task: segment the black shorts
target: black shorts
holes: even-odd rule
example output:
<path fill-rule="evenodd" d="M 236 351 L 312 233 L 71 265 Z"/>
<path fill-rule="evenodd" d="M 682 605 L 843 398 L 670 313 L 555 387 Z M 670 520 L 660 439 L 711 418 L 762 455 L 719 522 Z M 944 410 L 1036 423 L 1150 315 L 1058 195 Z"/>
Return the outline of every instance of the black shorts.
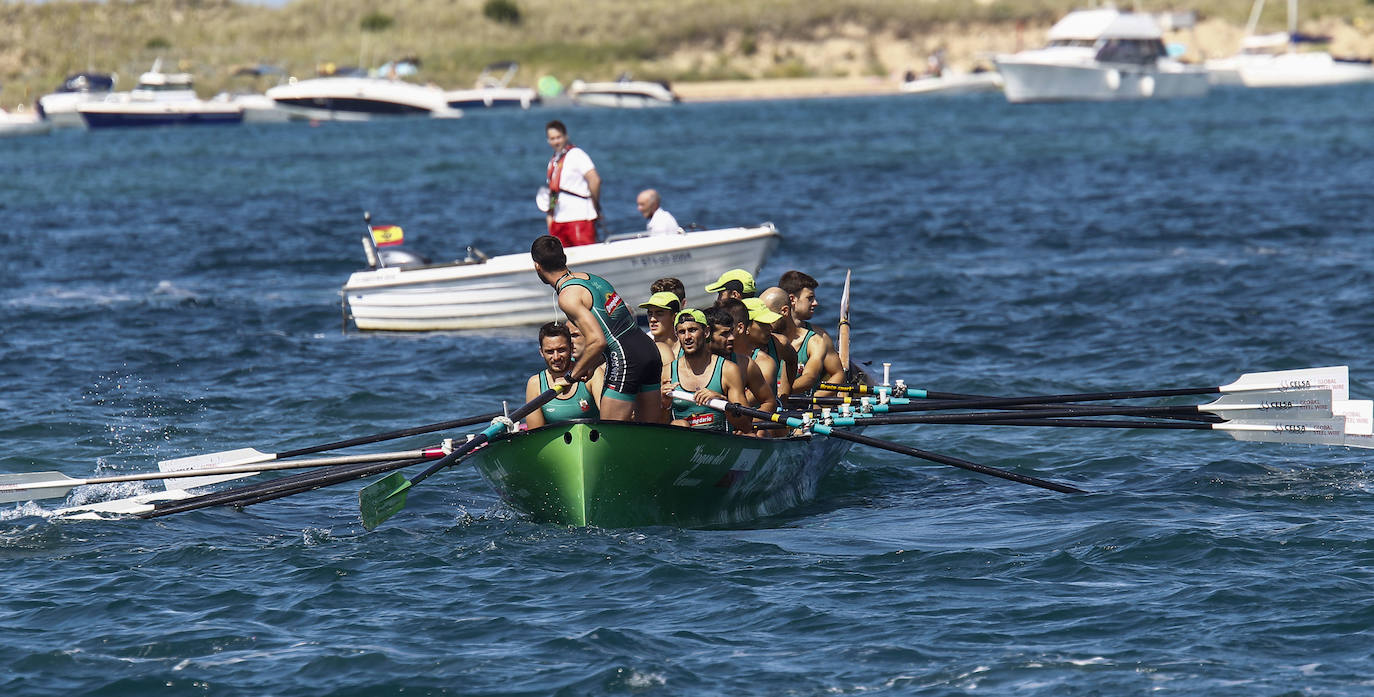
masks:
<path fill-rule="evenodd" d="M 608 345 L 605 353 L 607 366 L 604 396 L 626 401 L 634 401 L 640 393 L 660 390 L 662 364 L 660 355 L 653 341 L 647 334 L 634 330 L 621 337 L 614 343 Z"/>

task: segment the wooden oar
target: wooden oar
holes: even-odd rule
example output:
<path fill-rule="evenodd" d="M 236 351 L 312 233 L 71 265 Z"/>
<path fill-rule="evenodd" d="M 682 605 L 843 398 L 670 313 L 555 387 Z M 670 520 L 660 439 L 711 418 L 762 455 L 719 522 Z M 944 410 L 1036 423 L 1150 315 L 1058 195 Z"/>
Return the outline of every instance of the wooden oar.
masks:
<path fill-rule="evenodd" d="M 727 402 L 722 399 L 708 400 L 707 406 L 726 413 L 743 414 L 751 417 L 784 424 L 796 428 L 806 427 L 816 433 L 854 442 L 930 461 L 1063 493 L 1089 493 L 1075 487 L 988 466 L 854 433 L 819 424 L 806 424 L 799 419 L 756 409 L 740 404 Z M 673 393 L 673 397 L 690 401 L 694 399 L 694 394 L 679 390 Z"/>
<path fill-rule="evenodd" d="M 230 505 L 243 506 L 269 501 L 419 464 L 427 461 L 422 458 L 397 461 L 347 466 L 321 473 L 307 473 L 173 502 L 156 504 L 153 511 L 138 515 L 143 518 L 154 518 L 214 506 Z M 510 415 L 509 420 L 496 420 L 481 434 L 496 433 L 556 396 L 558 389 L 550 389 Z M 436 462 L 433 471 L 455 463 L 474 448 L 489 437 L 480 434 L 455 448 L 449 455 Z"/>
<path fill-rule="evenodd" d="M 58 471 L 11 474 L 0 474 L 0 503 L 6 503 L 64 497 L 74 487 L 99 484 L 168 479 L 214 477 L 221 475 L 251 475 L 262 471 L 320 467 L 403 459 L 430 459 L 442 457 L 447 453 L 441 448 L 321 458 L 285 463 L 240 465 L 181 471 L 146 473 L 79 479 L 69 477 Z"/>
<path fill-rule="evenodd" d="M 279 460 L 344 448 L 384 441 L 489 422 L 493 419 L 501 416 L 501 412 L 487 414 L 354 438 L 274 453 L 264 453 L 252 448 L 245 448 L 160 461 L 158 465 L 166 471 L 242 465 Z"/>
<path fill-rule="evenodd" d="M 1348 366 L 1331 366 L 1327 367 L 1251 373 L 1244 374 L 1235 381 L 1224 385 L 1207 387 L 1042 395 L 1021 397 L 991 397 L 924 390 L 908 387 L 901 393 L 893 396 L 914 399 L 955 400 L 980 399 L 979 407 L 998 407 L 1022 404 L 1076 402 L 1230 393 L 1263 390 L 1288 391 L 1318 389 L 1331 389 L 1334 401 L 1348 400 Z M 817 386 L 822 390 L 873 393 L 878 389 L 871 386 L 836 385 L 823 383 Z"/>
<path fill-rule="evenodd" d="M 363 527 L 369 531 L 373 530 L 390 517 L 404 508 L 409 490 L 439 471 L 458 463 L 466 455 L 487 442 L 506 428 L 506 423 L 495 423 L 457 448 L 449 455 L 435 463 L 412 479 L 406 479 L 401 472 L 396 472 L 365 487 L 359 491 L 359 506 Z M 564 389 L 564 385 L 555 385 L 509 415 L 508 419 L 512 423 L 517 422 L 555 397 Z"/>

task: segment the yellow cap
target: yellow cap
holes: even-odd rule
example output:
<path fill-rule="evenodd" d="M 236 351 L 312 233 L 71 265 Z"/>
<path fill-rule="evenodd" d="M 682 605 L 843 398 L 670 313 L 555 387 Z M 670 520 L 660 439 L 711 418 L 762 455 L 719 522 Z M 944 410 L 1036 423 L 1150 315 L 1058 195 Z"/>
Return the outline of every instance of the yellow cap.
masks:
<path fill-rule="evenodd" d="M 681 302 L 676 294 L 666 291 L 662 291 L 653 294 L 647 301 L 639 304 L 638 307 L 645 308 L 651 307 L 665 309 L 676 312 L 680 309 Z"/>
<path fill-rule="evenodd" d="M 750 296 L 755 292 L 756 288 L 753 276 L 744 269 L 732 269 L 722 274 L 716 282 L 705 287 L 706 292 L 719 292 L 727 289 L 727 283 L 736 282 L 740 285 L 740 292 Z"/>
<path fill-rule="evenodd" d="M 684 321 L 694 321 L 705 326 L 709 327 L 704 313 L 698 309 L 685 309 L 678 313 L 675 319 L 674 326 Z"/>
<path fill-rule="evenodd" d="M 743 298 L 743 302 L 748 310 L 750 319 L 770 325 L 778 321 L 782 316 L 778 313 L 772 310 L 761 299 L 755 298 Z"/>

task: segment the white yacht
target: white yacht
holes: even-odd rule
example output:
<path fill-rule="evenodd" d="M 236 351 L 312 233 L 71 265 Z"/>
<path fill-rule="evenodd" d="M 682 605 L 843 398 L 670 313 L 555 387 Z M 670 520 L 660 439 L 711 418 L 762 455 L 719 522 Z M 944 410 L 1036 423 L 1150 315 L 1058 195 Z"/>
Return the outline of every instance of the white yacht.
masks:
<path fill-rule="evenodd" d="M 299 80 L 293 77 L 287 83 L 267 90 L 266 95 L 280 107 L 302 117 L 318 120 L 365 120 L 378 116 L 426 116 L 449 118 L 461 116 L 461 110 L 450 108 L 442 88 L 416 84 L 397 79 L 345 75 Z"/>
<path fill-rule="evenodd" d="M 1006 97 L 1011 102 L 1150 99 L 1204 96 L 1209 88 L 1207 73 L 1202 67 L 1185 64 L 1169 58 L 1162 41 L 1162 31 L 1151 15 L 1107 9 L 1073 11 L 1050 28 L 1047 47 L 998 56 L 995 60 L 1003 79 Z"/>
<path fill-rule="evenodd" d="M 85 128 L 85 123 L 77 109 L 80 103 L 102 101 L 113 91 L 117 76 L 91 72 L 84 72 L 69 75 L 57 90 L 42 97 L 37 101 L 37 112 L 56 128 Z"/>
<path fill-rule="evenodd" d="M 1288 31 L 1261 35 L 1254 34 L 1265 0 L 1255 0 L 1239 53 L 1225 58 L 1209 60 L 1205 63 L 1212 84 L 1254 87 L 1298 87 L 1331 85 L 1374 81 L 1374 65 L 1367 59 L 1338 58 L 1326 51 L 1300 49 L 1305 44 L 1322 44 L 1330 40 L 1326 37 L 1312 36 L 1299 33 L 1296 26 L 1297 0 L 1288 1 Z"/>
<path fill-rule="evenodd" d="M 508 86 L 519 68 L 518 62 L 510 61 L 489 64 L 477 78 L 475 87 L 471 89 L 451 90 L 444 95 L 449 107 L 457 109 L 475 109 L 499 107 L 518 107 L 526 110 L 539 101 L 538 93 L 532 88 Z"/>
<path fill-rule="evenodd" d="M 81 103 L 76 107 L 89 128 L 182 125 L 217 125 L 242 123 L 244 110 L 239 105 L 200 99 L 194 90 L 192 76 L 187 73 L 162 73 L 160 58 L 149 71 L 143 74 L 134 90 L 122 93 L 111 93 L 102 101 Z"/>
<path fill-rule="evenodd" d="M 636 108 L 671 106 L 680 100 L 667 83 L 631 79 L 630 74 L 622 74 L 615 82 L 585 82 L 577 79 L 569 86 L 567 94 L 577 104 L 585 106 Z"/>

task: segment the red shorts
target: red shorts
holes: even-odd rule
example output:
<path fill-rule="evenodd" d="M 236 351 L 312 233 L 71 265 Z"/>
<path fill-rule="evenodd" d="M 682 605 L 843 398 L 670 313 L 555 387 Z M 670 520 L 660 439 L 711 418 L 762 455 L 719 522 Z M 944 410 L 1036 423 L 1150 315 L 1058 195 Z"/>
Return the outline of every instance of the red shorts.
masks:
<path fill-rule="evenodd" d="M 575 246 L 592 244 L 596 242 L 595 220 L 580 220 L 578 221 L 554 222 L 549 225 L 549 234 L 559 239 L 565 248 Z"/>

